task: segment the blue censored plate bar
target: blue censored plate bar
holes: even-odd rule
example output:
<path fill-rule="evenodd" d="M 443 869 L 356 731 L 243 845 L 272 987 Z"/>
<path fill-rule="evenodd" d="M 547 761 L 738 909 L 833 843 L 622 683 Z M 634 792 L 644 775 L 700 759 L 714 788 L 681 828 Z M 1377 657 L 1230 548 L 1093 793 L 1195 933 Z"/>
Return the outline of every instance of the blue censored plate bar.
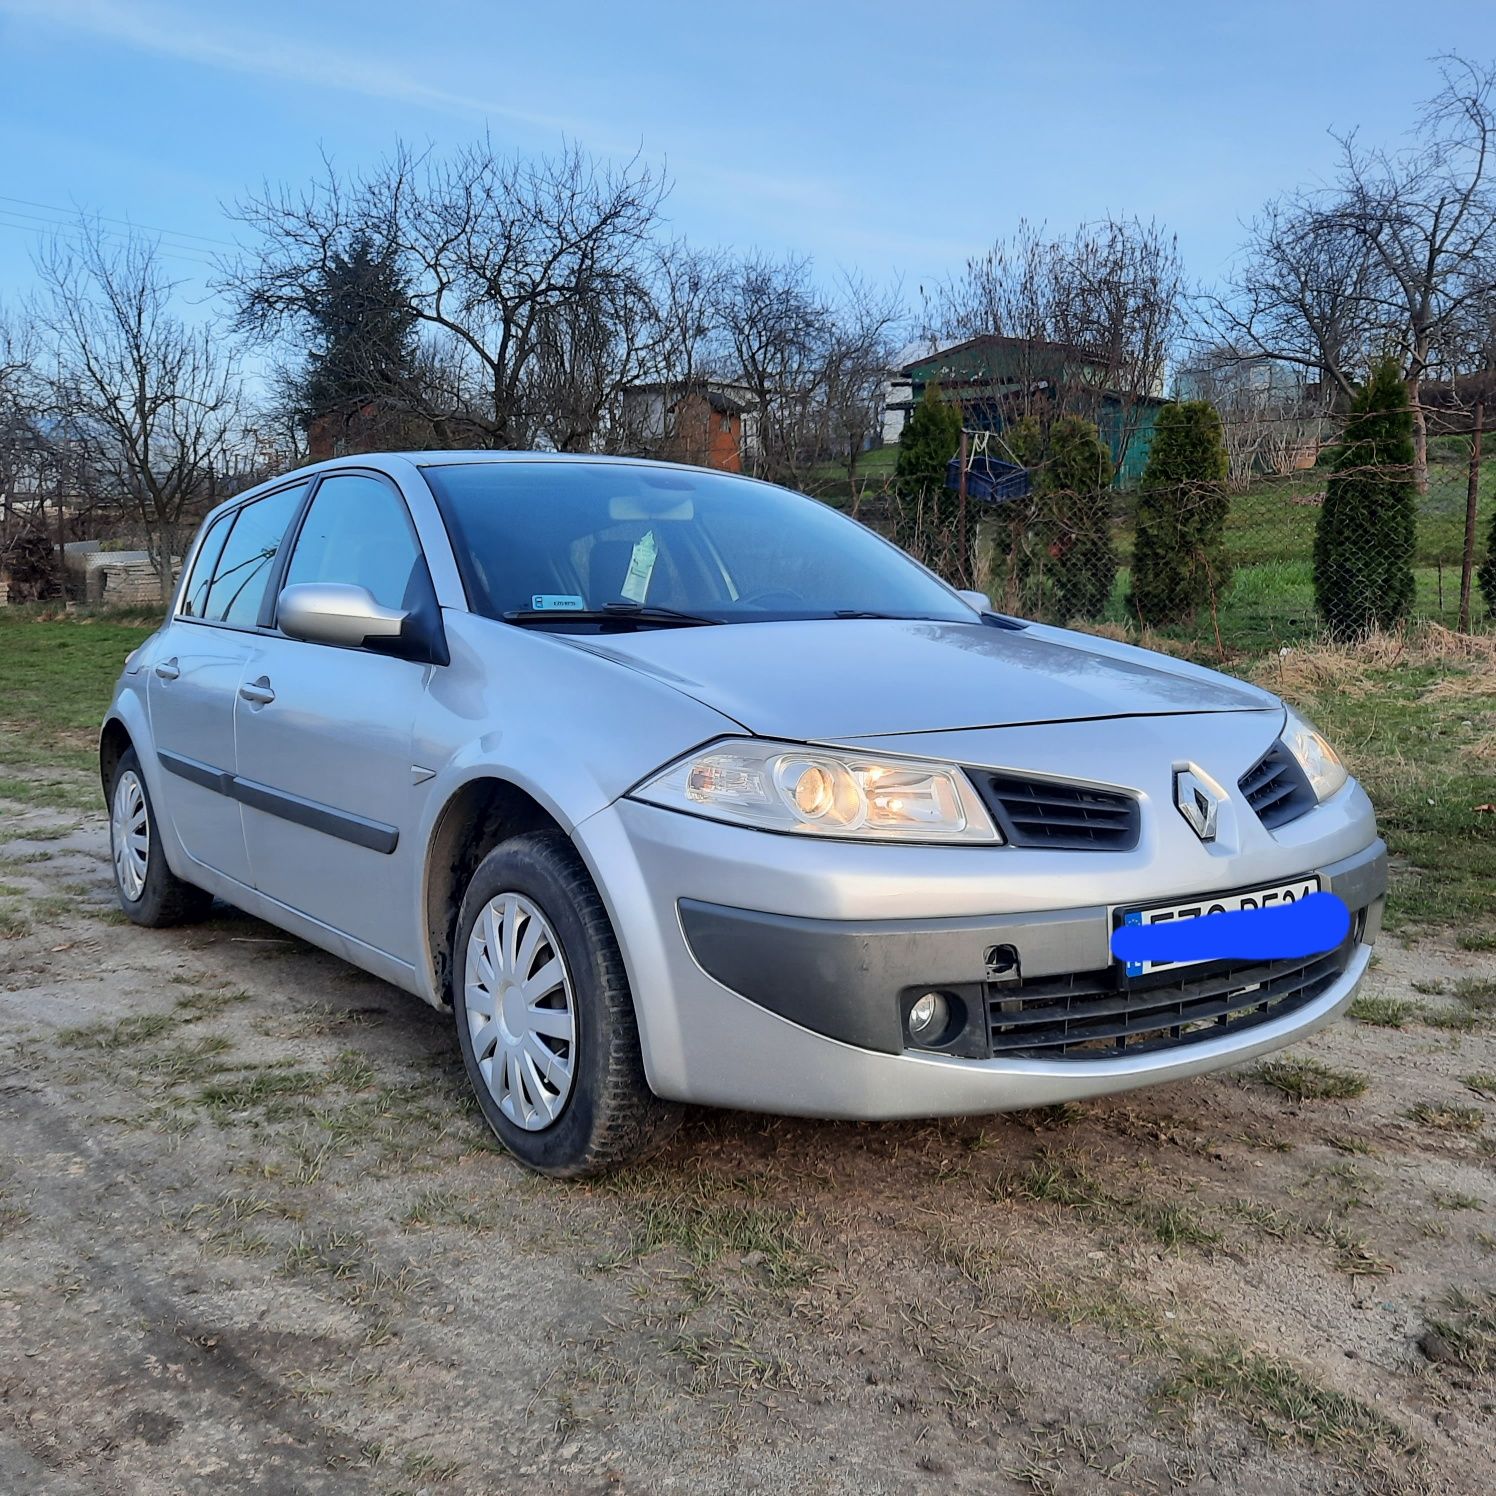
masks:
<path fill-rule="evenodd" d="M 1180 918 L 1175 910 L 1129 910 L 1111 936 L 1112 955 L 1125 964 L 1129 978 L 1162 967 L 1217 960 L 1271 960 L 1309 957 L 1336 949 L 1346 940 L 1352 920 L 1345 902 L 1333 893 L 1313 891 L 1297 894 L 1290 888 L 1234 897 L 1235 909 L 1221 909 L 1219 899 L 1197 916 Z"/>

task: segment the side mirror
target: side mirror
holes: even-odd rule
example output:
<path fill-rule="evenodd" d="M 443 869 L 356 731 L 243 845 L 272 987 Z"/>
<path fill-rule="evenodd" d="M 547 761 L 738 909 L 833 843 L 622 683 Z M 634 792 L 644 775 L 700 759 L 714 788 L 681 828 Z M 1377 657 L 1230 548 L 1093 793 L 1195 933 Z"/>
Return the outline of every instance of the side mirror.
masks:
<path fill-rule="evenodd" d="M 979 612 L 988 613 L 993 612 L 993 605 L 989 596 L 984 592 L 973 590 L 961 590 L 958 595 L 965 601 Z"/>
<path fill-rule="evenodd" d="M 404 611 L 383 607 L 363 586 L 337 583 L 304 583 L 286 587 L 279 593 L 277 619 L 280 627 L 288 636 L 309 642 L 360 647 L 400 641 L 408 615 Z"/>

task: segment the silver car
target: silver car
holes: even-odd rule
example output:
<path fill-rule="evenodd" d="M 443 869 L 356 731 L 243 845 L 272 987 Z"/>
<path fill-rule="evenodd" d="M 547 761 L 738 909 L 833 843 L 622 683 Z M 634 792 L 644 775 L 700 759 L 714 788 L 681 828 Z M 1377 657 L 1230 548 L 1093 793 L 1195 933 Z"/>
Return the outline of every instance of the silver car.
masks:
<path fill-rule="evenodd" d="M 979 594 L 959 594 L 869 530 L 805 496 L 730 474 L 632 460 L 446 452 L 340 458 L 259 487 L 210 513 L 192 547 L 168 619 L 128 660 L 102 729 L 101 759 L 120 902 L 136 923 L 166 926 L 201 914 L 216 895 L 454 1013 L 459 1044 L 484 1117 L 511 1151 L 537 1171 L 577 1176 L 637 1155 L 686 1102 L 831 1118 L 887 1119 L 988 1112 L 1103 1094 L 1231 1065 L 1307 1034 L 1347 1006 L 1366 968 L 1383 909 L 1387 861 L 1367 798 L 1316 730 L 1263 690 L 1169 657 L 996 614 Z M 1113 929 L 1294 900 L 1315 889 L 1337 893 L 1353 916 L 1345 942 L 1316 957 L 1163 964 L 1112 959 Z"/>

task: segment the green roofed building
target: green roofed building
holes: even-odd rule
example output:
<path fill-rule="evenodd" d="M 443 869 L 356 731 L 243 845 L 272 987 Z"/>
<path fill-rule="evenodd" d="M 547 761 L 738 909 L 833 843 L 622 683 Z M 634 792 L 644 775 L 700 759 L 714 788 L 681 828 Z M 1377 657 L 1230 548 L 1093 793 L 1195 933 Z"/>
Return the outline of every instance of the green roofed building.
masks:
<path fill-rule="evenodd" d="M 1119 487 L 1139 481 L 1146 463 L 1158 409 L 1168 402 L 1160 395 L 1124 393 L 1110 386 L 1111 365 L 1106 359 L 1079 346 L 988 334 L 939 350 L 903 366 L 901 371 L 908 381 L 907 399 L 893 403 L 913 408 L 932 384 L 962 407 L 964 424 L 970 429 L 997 432 L 1028 414 L 1078 415 L 1094 421 L 1111 450 Z"/>

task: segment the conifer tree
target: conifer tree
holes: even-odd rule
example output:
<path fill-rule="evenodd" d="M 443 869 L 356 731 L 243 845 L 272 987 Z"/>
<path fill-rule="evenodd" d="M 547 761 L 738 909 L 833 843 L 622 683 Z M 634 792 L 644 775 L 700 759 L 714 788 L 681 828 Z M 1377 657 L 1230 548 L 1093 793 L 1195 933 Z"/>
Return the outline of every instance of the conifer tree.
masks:
<path fill-rule="evenodd" d="M 1169 403 L 1159 411 L 1138 498 L 1132 574 L 1131 606 L 1146 624 L 1160 624 L 1182 619 L 1224 592 L 1231 572 L 1224 548 L 1224 528 L 1230 505 L 1225 486 L 1228 465 L 1221 421 L 1216 409 L 1204 400 Z"/>
<path fill-rule="evenodd" d="M 1415 599 L 1413 566 L 1416 538 L 1413 423 L 1405 383 L 1395 359 L 1381 360 L 1355 397 L 1346 427 L 1336 452 L 1317 526 L 1314 553 L 1315 603 L 1332 637 L 1357 638 L 1376 628 L 1390 629 L 1407 616 Z"/>

